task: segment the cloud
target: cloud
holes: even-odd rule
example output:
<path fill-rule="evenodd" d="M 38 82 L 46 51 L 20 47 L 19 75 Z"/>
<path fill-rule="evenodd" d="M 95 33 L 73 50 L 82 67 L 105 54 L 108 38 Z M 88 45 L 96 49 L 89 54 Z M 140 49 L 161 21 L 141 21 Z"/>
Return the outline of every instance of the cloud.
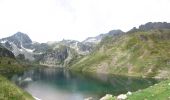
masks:
<path fill-rule="evenodd" d="M 67 39 L 71 39 L 82 40 L 89 36 L 94 36 L 101 33 L 105 33 L 113 29 L 121 29 L 126 31 L 135 26 L 151 21 L 170 21 L 170 0 L 0 0 L 0 36 L 3 37 L 11 35 L 18 31 L 26 32 L 33 40 L 41 42 L 61 40 L 64 38 Z"/>

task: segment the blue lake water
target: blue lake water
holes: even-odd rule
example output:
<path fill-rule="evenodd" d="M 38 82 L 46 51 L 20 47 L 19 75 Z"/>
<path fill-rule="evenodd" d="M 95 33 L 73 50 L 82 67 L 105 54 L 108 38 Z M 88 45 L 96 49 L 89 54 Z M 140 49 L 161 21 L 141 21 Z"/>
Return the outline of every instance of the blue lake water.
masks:
<path fill-rule="evenodd" d="M 158 82 L 157 80 L 153 79 L 136 78 L 132 77 L 126 77 L 111 75 L 100 74 L 92 75 L 85 75 L 78 73 L 73 73 L 65 69 L 61 68 L 36 68 L 38 69 L 33 69 L 17 75 L 14 75 L 11 80 L 20 87 L 27 91 L 28 92 L 33 96 L 38 98 L 42 100 L 84 100 L 84 98 L 91 97 L 96 100 L 107 94 L 117 95 L 123 93 L 127 93 L 127 91 L 137 91 L 137 90 L 145 88 Z"/>

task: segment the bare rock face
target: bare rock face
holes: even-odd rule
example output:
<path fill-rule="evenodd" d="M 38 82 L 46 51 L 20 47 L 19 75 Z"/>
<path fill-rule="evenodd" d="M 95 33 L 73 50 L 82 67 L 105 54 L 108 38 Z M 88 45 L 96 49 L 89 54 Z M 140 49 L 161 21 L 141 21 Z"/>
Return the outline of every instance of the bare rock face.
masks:
<path fill-rule="evenodd" d="M 6 38 L 4 38 L 0 39 L 0 43 L 9 50 L 13 52 L 15 56 L 19 56 L 17 55 L 22 54 L 25 56 L 26 59 L 32 60 L 30 61 L 34 60 L 33 53 L 32 55 L 33 50 L 31 49 L 32 41 L 27 34 L 21 33 L 22 32 L 17 32 L 17 33 L 13 35 Z"/>
<path fill-rule="evenodd" d="M 68 57 L 69 53 L 68 55 L 68 48 L 65 47 L 65 48 L 53 50 L 50 50 L 43 54 L 43 56 L 40 60 L 40 63 L 43 65 L 54 66 L 61 65 L 61 67 L 64 63 L 64 60 Z"/>
<path fill-rule="evenodd" d="M 4 47 L 0 44 L 0 57 L 6 57 L 15 58 L 14 54 L 10 51 Z"/>
<path fill-rule="evenodd" d="M 7 41 L 6 42 L 8 41 L 10 43 L 14 43 L 17 47 L 21 49 L 21 45 L 25 47 L 33 43 L 32 42 L 32 41 L 27 34 L 19 32 L 18 32 L 13 35 L 6 38 L 2 38 L 0 41 L 5 41 L 3 42 Z"/>

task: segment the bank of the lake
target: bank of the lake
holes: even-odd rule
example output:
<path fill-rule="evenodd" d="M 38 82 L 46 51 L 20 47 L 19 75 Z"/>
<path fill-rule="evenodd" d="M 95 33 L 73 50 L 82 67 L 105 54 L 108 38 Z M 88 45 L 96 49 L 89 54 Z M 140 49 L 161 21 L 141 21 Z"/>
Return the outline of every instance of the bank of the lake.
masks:
<path fill-rule="evenodd" d="M 25 91 L 21 89 L 17 86 L 8 80 L 4 77 L 0 75 L 0 100 L 34 100 L 30 94 L 29 94 Z"/>
<path fill-rule="evenodd" d="M 32 68 L 27 65 L 19 63 L 15 58 L 7 57 L 0 57 L 0 100 L 34 100 L 34 98 L 28 93 L 13 83 L 9 80 L 14 74 L 19 74 L 25 71 L 31 69 L 29 68 Z"/>
<path fill-rule="evenodd" d="M 129 92 L 125 94 L 121 94 L 117 96 L 114 96 L 110 94 L 108 94 L 100 99 L 103 100 L 118 100 L 116 99 L 120 100 L 118 99 L 125 100 L 170 100 L 170 80 L 167 80 L 163 81 L 159 83 L 154 85 L 142 90 L 139 90 L 135 92 Z"/>

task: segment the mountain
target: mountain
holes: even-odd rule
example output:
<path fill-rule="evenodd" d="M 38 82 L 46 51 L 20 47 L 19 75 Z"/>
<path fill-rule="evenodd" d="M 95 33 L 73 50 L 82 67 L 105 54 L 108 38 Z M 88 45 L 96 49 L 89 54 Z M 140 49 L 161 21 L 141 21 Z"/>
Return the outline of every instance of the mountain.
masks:
<path fill-rule="evenodd" d="M 41 65 L 52 66 L 56 67 L 55 66 L 61 67 L 65 66 L 65 67 L 69 65 L 69 62 L 70 64 L 72 60 L 77 59 L 77 58 L 79 55 L 75 50 L 67 46 L 63 45 L 56 45 L 59 47 L 52 47 L 49 49 L 44 53 L 37 58 L 39 58 L 38 62 L 39 61 Z"/>
<path fill-rule="evenodd" d="M 36 60 L 38 57 L 38 61 L 43 65 L 54 66 L 65 66 L 65 67 L 70 65 L 78 59 L 83 56 L 85 56 L 92 52 L 96 47 L 97 44 L 93 42 L 84 42 L 86 41 L 81 42 L 74 40 L 61 40 L 63 41 L 53 42 L 49 42 L 47 43 L 48 47 L 48 49 L 42 54 L 38 56 L 36 56 Z M 99 36 L 101 40 L 102 39 L 107 36 L 115 36 L 119 34 L 123 34 L 124 33 L 120 30 L 113 30 L 106 34 L 103 34 L 96 37 L 96 40 Z M 100 37 L 101 36 L 103 37 Z"/>
<path fill-rule="evenodd" d="M 0 43 L 4 43 L 8 41 L 10 43 L 14 43 L 17 47 L 21 49 L 22 47 L 20 46 L 26 47 L 31 44 L 32 44 L 32 40 L 30 39 L 28 35 L 20 32 L 17 32 L 17 33 L 11 36 L 6 38 L 2 38 L 0 41 L 2 42 Z"/>
<path fill-rule="evenodd" d="M 169 65 L 170 59 L 170 28 L 168 27 L 163 27 L 162 29 L 162 26 L 156 27 L 158 23 L 154 24 L 156 23 L 152 24 L 152 28 L 149 28 L 144 31 L 140 27 L 134 31 L 130 31 L 125 34 L 121 35 L 113 36 L 107 36 L 103 39 L 101 41 L 98 45 L 95 51 L 79 60 L 70 67 L 70 69 L 87 73 L 87 72 L 94 73 L 117 74 L 124 75 L 150 77 L 162 78 L 166 78 L 170 76 L 169 71 L 170 73 L 170 63 Z"/>
<path fill-rule="evenodd" d="M 31 60 L 31 61 L 34 60 L 33 53 L 34 49 L 31 48 L 32 44 L 32 40 L 30 39 L 28 35 L 20 32 L 17 32 L 17 33 L 13 35 L 6 38 L 4 38 L 0 39 L 0 43 L 9 50 L 13 52 L 15 56 L 18 56 L 20 54 L 24 54 L 25 58 Z"/>
<path fill-rule="evenodd" d="M 6 77 L 10 77 L 14 74 L 22 72 L 25 68 L 24 66 L 26 65 L 23 65 L 16 59 L 14 54 L 9 50 L 3 46 L 2 45 L 1 43 L 0 45 L 0 75 L 2 75 Z"/>
<path fill-rule="evenodd" d="M 63 40 L 58 43 L 69 47 L 77 51 L 77 53 L 82 54 L 80 55 L 84 55 L 88 54 L 94 49 L 95 45 L 89 44 L 88 44 L 81 42 L 73 40 Z"/>
<path fill-rule="evenodd" d="M 17 74 L 23 72 L 24 69 L 25 71 L 25 67 L 18 62 L 15 58 L 14 54 L 6 48 L 0 44 L 0 88 L 1 92 L 0 90 L 1 97 L 0 95 L 1 100 L 8 100 L 13 99 L 20 100 L 18 99 L 27 100 L 34 100 L 32 96 L 15 85 L 6 79 L 5 77 L 8 77 L 9 79 L 15 74 Z"/>
<path fill-rule="evenodd" d="M 44 43 L 32 42 L 32 41 L 27 34 L 19 32 L 17 32 L 17 33 L 11 36 L 4 38 L 0 39 L 0 43 L 6 48 L 14 53 L 15 57 L 18 58 L 28 60 L 34 62 L 39 62 L 40 64 L 53 66 L 57 66 L 57 64 L 67 66 L 64 64 L 68 63 L 77 55 L 86 55 L 90 53 L 93 49 L 94 48 L 93 46 L 95 45 L 84 44 L 78 41 L 72 40 L 64 40 L 56 42 L 49 43 Z M 64 47 L 65 49 L 62 48 Z M 56 56 L 53 56 L 54 55 Z"/>
<path fill-rule="evenodd" d="M 149 22 L 143 25 L 140 25 L 139 28 L 139 30 L 142 30 L 147 31 L 153 29 L 170 29 L 170 23 L 164 22 Z"/>
<path fill-rule="evenodd" d="M 82 43 L 87 44 L 96 44 L 100 43 L 103 38 L 107 36 L 112 36 L 120 34 L 123 34 L 124 32 L 120 30 L 112 30 L 107 33 L 98 35 L 99 36 L 93 37 L 89 37 L 82 42 Z"/>
<path fill-rule="evenodd" d="M 87 55 L 93 51 L 98 43 L 105 37 L 109 35 L 110 36 L 111 36 L 123 33 L 121 30 L 113 30 L 105 34 L 101 34 L 98 36 L 90 38 L 93 39 L 96 41 L 91 41 L 89 37 L 89 39 L 84 40 L 86 41 L 81 42 L 74 40 L 64 40 L 60 41 L 43 43 L 33 42 L 27 34 L 20 32 L 18 32 L 11 36 L 4 38 L 0 39 L 0 43 L 6 48 L 14 53 L 15 57 L 20 59 L 27 60 L 34 62 L 39 62 L 40 64 L 54 66 L 63 66 L 61 65 L 68 66 L 65 64 L 69 64 L 74 59 L 80 58 L 78 57 Z"/>

